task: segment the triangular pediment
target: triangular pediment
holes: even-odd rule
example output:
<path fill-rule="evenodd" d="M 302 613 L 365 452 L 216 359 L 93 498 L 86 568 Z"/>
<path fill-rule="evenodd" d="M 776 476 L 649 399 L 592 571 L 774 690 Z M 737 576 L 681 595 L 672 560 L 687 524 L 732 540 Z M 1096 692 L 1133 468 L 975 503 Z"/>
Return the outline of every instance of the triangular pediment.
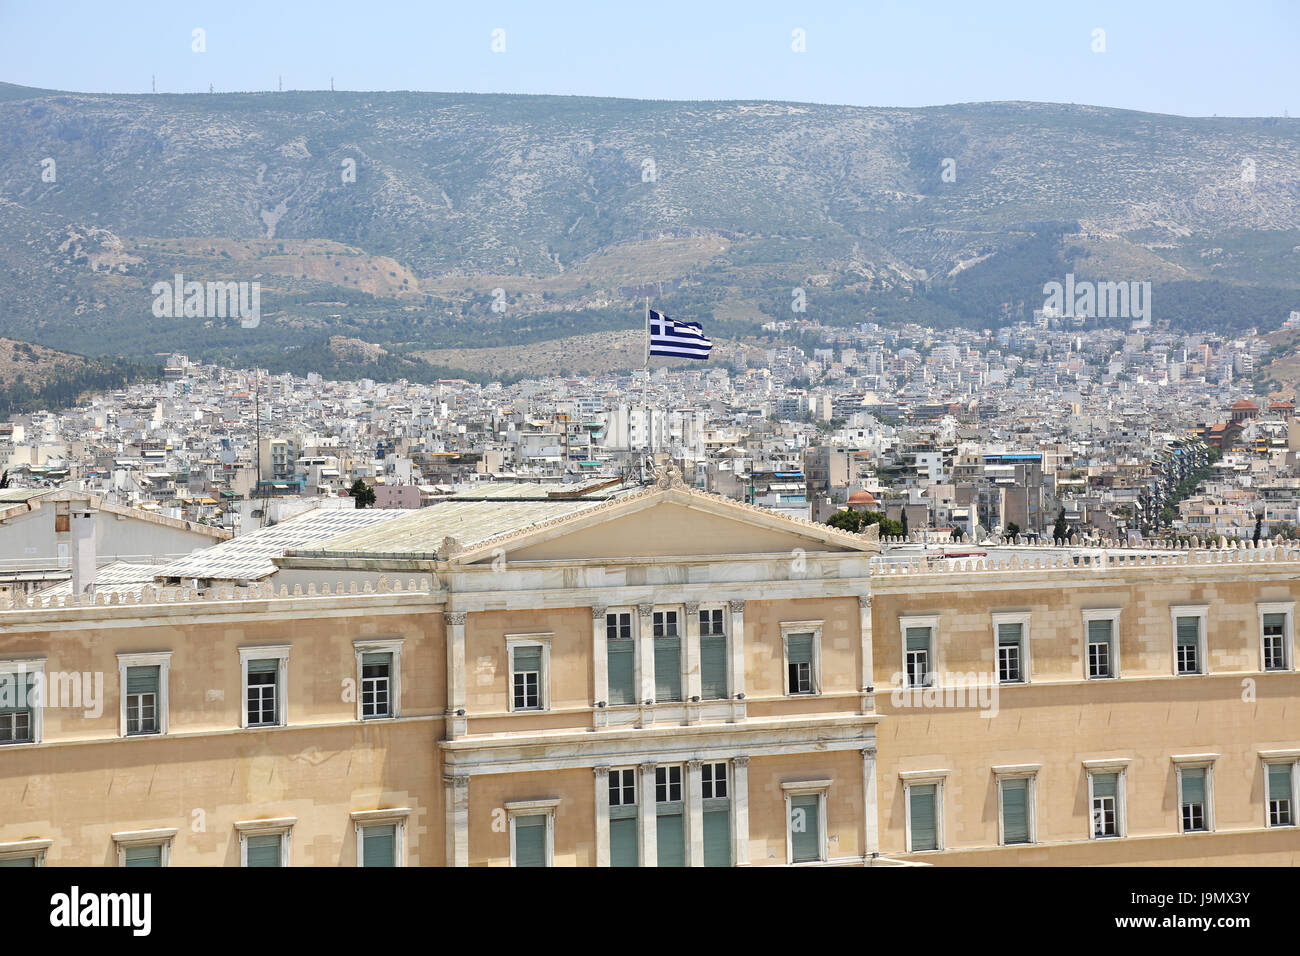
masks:
<path fill-rule="evenodd" d="M 493 541 L 462 556 L 465 562 L 489 559 L 503 550 L 510 561 L 622 560 L 651 557 L 669 557 L 788 554 L 798 549 L 808 552 L 877 552 L 878 545 L 868 539 L 708 494 L 683 489 L 649 491 L 565 518 L 542 528 L 530 529 Z"/>

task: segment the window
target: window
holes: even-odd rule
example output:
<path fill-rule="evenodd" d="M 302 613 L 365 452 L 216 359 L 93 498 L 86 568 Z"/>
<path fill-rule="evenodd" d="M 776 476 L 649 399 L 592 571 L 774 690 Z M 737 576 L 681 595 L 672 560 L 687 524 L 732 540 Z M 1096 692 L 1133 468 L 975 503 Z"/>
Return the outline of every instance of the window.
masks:
<path fill-rule="evenodd" d="M 240 835 L 241 847 L 241 865 L 245 867 L 288 867 L 290 863 L 291 832 L 297 818 L 277 818 L 235 822 L 235 826 Z"/>
<path fill-rule="evenodd" d="M 785 662 L 785 689 L 787 695 L 815 695 L 820 693 L 820 620 L 799 622 L 785 622 L 781 623 Z"/>
<path fill-rule="evenodd" d="M 553 865 L 553 842 L 555 809 L 560 804 L 558 798 L 519 802 L 509 802 L 504 805 L 510 822 L 511 865 L 517 867 L 548 867 Z"/>
<path fill-rule="evenodd" d="M 354 642 L 354 652 L 357 659 L 358 719 L 364 720 L 394 718 L 399 715 L 401 698 L 400 667 L 402 639 L 377 641 L 368 640 Z"/>
<path fill-rule="evenodd" d="M 1097 838 L 1116 837 L 1120 835 L 1119 820 L 1119 772 L 1090 774 L 1092 837 Z"/>
<path fill-rule="evenodd" d="M 1022 683 L 1028 681 L 1028 646 L 1029 614 L 993 614 L 992 618 L 995 635 L 998 673 L 1000 683 Z"/>
<path fill-rule="evenodd" d="M 1178 780 L 1181 832 L 1185 833 L 1209 831 L 1213 829 L 1212 819 L 1211 765 L 1201 765 L 1199 766 L 1178 766 Z"/>
<path fill-rule="evenodd" d="M 351 816 L 356 829 L 357 847 L 357 865 L 361 867 L 399 867 L 405 865 L 405 839 L 406 821 L 411 811 L 407 808 L 385 809 L 353 812 Z"/>
<path fill-rule="evenodd" d="M 120 720 L 123 735 L 128 736 L 165 734 L 167 730 L 168 695 L 167 690 L 171 653 L 118 654 L 119 684 L 122 689 Z"/>
<path fill-rule="evenodd" d="M 1270 763 L 1265 765 L 1266 777 L 1267 827 L 1291 827 L 1296 825 L 1293 800 L 1296 771 L 1296 762 Z"/>
<path fill-rule="evenodd" d="M 825 813 L 827 792 L 832 782 L 828 780 L 816 781 L 804 781 L 781 784 L 785 795 L 788 825 L 787 832 L 787 858 L 791 864 L 826 861 L 826 826 Z"/>
<path fill-rule="evenodd" d="M 938 616 L 900 618 L 900 629 L 902 638 L 903 686 L 910 688 L 921 688 L 932 685 L 937 667 L 937 660 L 934 638 L 938 625 Z"/>
<path fill-rule="evenodd" d="M 992 768 L 998 784 L 999 818 L 999 844 L 1004 845 L 1027 844 L 1036 842 L 1035 798 L 1037 766 L 1022 765 Z"/>
<path fill-rule="evenodd" d="M 510 711 L 540 711 L 549 709 L 549 691 L 548 670 L 551 634 L 506 635 L 506 639 L 511 677 Z"/>
<path fill-rule="evenodd" d="M 1083 611 L 1086 639 L 1085 675 L 1087 679 L 1110 679 L 1119 677 L 1118 628 L 1119 609 L 1093 609 Z"/>
<path fill-rule="evenodd" d="M 944 842 L 942 810 L 945 771 L 926 771 L 900 773 L 904 783 L 906 845 L 909 852 L 923 852 L 943 849 Z"/>
<path fill-rule="evenodd" d="M 703 862 L 706 867 L 730 867 L 731 861 L 730 802 L 728 784 L 728 764 L 724 762 L 714 763 L 702 763 L 701 768 L 701 788 L 703 803 Z"/>
<path fill-rule="evenodd" d="M 1294 604 L 1288 603 L 1260 603 L 1257 607 L 1260 619 L 1261 641 L 1261 657 L 1262 669 L 1266 671 L 1286 671 L 1292 669 L 1292 619 Z"/>
<path fill-rule="evenodd" d="M 699 610 L 701 694 L 703 699 L 726 699 L 728 695 L 728 682 L 727 678 L 728 662 L 724 610 L 720 608 Z"/>
<path fill-rule="evenodd" d="M 632 615 L 629 611 L 606 614 L 608 692 L 610 705 L 636 704 L 637 694 L 635 684 L 635 642 L 633 638 Z"/>
<path fill-rule="evenodd" d="M 287 667 L 289 652 L 289 645 L 239 648 L 243 673 L 244 693 L 243 726 L 248 728 L 282 725 L 286 723 Z"/>
<path fill-rule="evenodd" d="M 38 689 L 40 682 L 37 675 L 43 674 L 44 660 L 34 661 L 0 661 L 0 745 L 40 742 L 41 737 L 40 730 L 42 709 L 39 705 Z"/>
<path fill-rule="evenodd" d="M 1170 608 L 1174 629 L 1174 672 L 1178 675 L 1197 675 L 1205 673 L 1205 630 L 1207 610 L 1204 606 Z"/>
<path fill-rule="evenodd" d="M 10 843 L 0 843 L 0 868 L 32 868 L 44 865 L 45 855 L 52 841 L 48 840 L 26 840 Z"/>
<path fill-rule="evenodd" d="M 681 679 L 681 643 L 678 631 L 678 614 L 676 610 L 653 611 L 655 700 L 659 702 L 676 702 L 682 700 Z"/>
<path fill-rule="evenodd" d="M 682 765 L 668 766 L 657 766 L 655 770 L 656 786 L 656 831 L 657 863 L 659 867 L 685 867 L 685 809 L 683 800 Z"/>
<path fill-rule="evenodd" d="M 113 838 L 117 848 L 118 865 L 122 867 L 164 867 L 169 865 L 172 842 L 177 831 L 173 828 L 114 833 Z"/>
<path fill-rule="evenodd" d="M 637 789 L 636 772 L 634 768 L 621 769 L 610 769 L 609 774 L 609 825 L 610 867 L 637 867 L 638 861 Z"/>

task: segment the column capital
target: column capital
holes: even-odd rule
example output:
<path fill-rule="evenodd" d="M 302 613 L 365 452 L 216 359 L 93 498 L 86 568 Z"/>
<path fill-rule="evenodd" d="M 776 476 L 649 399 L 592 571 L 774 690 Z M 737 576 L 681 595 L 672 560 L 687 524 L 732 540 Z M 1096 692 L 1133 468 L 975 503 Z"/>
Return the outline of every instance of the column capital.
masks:
<path fill-rule="evenodd" d="M 747 756 L 735 756 L 731 758 L 733 765 L 739 768 L 747 768 L 750 758 Z"/>
<path fill-rule="evenodd" d="M 456 787 L 468 787 L 470 780 L 470 775 L 458 774 L 444 773 L 443 778 L 444 783 L 452 784 Z"/>
<path fill-rule="evenodd" d="M 861 748 L 861 753 L 864 758 L 874 758 L 877 754 L 877 749 L 874 747 Z"/>
<path fill-rule="evenodd" d="M 685 602 L 684 606 L 685 612 L 688 616 L 693 616 L 699 613 L 700 603 L 701 602 L 695 601 L 693 602 Z"/>
<path fill-rule="evenodd" d="M 597 766 L 593 768 L 594 775 L 599 779 L 607 778 L 610 771 L 610 766 Z"/>
<path fill-rule="evenodd" d="M 591 609 L 593 621 L 603 618 L 607 612 L 607 606 L 592 606 Z"/>
<path fill-rule="evenodd" d="M 649 773 L 654 771 L 657 767 L 657 763 L 653 762 L 645 762 L 640 764 L 639 763 L 639 768 L 642 773 Z"/>
<path fill-rule="evenodd" d="M 652 604 L 646 603 L 637 605 L 637 612 L 640 617 L 648 617 L 652 616 L 654 605 Z"/>
<path fill-rule="evenodd" d="M 732 613 L 743 613 L 746 601 L 742 599 L 737 600 L 733 599 L 728 601 L 728 607 Z"/>
<path fill-rule="evenodd" d="M 445 624 L 449 626 L 463 626 L 466 622 L 467 612 L 463 611 L 445 611 L 443 613 Z"/>
<path fill-rule="evenodd" d="M 688 760 L 686 764 L 688 771 L 695 772 L 700 770 L 703 762 L 697 758 L 693 760 Z"/>
<path fill-rule="evenodd" d="M 859 596 L 858 601 L 860 608 L 866 610 L 870 610 L 872 603 L 872 598 L 869 594 L 865 596 Z"/>

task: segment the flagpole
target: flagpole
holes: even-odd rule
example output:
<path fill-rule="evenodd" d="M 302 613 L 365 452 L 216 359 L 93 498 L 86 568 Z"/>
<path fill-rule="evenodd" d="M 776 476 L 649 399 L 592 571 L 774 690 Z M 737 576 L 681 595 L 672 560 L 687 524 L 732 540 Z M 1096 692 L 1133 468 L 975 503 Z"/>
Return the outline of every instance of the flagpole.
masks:
<path fill-rule="evenodd" d="M 643 368 L 643 420 L 646 428 L 645 449 L 647 454 L 651 453 L 651 429 L 648 410 L 648 390 L 650 345 L 649 300 L 648 295 L 645 299 L 645 350 Z"/>

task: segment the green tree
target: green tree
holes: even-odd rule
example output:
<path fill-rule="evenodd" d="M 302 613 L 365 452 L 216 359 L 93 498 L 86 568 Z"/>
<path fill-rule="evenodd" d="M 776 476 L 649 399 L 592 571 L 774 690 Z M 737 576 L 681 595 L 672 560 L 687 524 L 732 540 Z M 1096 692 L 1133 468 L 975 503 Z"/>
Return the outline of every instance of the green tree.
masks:
<path fill-rule="evenodd" d="M 373 488 L 366 484 L 363 479 L 357 478 L 353 483 L 348 493 L 355 501 L 358 508 L 372 507 L 377 499 Z"/>
<path fill-rule="evenodd" d="M 1020 534 L 1021 530 L 1018 524 L 1014 522 L 1009 522 L 1006 527 L 1005 532 L 1006 536 L 1015 536 Z"/>
<path fill-rule="evenodd" d="M 1053 532 L 1053 538 L 1056 540 L 1068 540 L 1070 533 L 1070 529 L 1065 517 L 1065 511 L 1062 506 L 1055 521 Z"/>

